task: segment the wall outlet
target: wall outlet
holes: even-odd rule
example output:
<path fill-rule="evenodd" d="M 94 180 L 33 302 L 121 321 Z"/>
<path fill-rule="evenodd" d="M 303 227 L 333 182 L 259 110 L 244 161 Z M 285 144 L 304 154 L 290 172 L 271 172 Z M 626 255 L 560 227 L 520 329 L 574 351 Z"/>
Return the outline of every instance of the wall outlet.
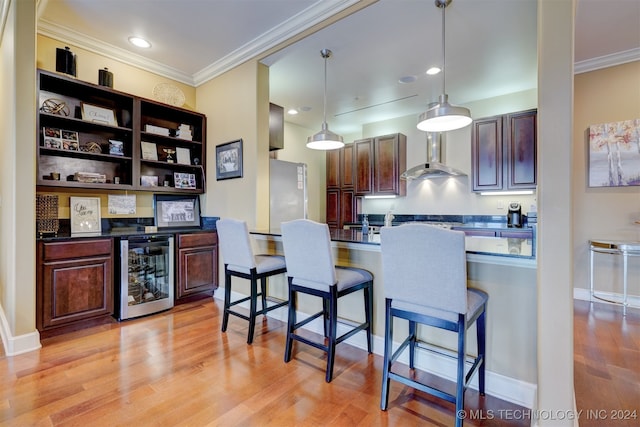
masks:
<path fill-rule="evenodd" d="M 504 202 L 502 201 L 497 201 L 496 205 L 496 209 L 499 210 L 504 210 L 505 208 Z"/>

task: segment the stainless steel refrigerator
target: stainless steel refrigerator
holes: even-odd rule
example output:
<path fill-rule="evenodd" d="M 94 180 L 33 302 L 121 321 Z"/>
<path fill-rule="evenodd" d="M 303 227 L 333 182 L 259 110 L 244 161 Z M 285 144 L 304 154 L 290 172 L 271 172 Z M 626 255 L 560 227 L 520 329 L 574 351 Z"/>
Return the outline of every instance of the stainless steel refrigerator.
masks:
<path fill-rule="evenodd" d="M 307 218 L 307 168 L 306 164 L 270 159 L 270 227 L 271 231 L 276 231 L 280 230 L 280 223 L 294 219 Z"/>

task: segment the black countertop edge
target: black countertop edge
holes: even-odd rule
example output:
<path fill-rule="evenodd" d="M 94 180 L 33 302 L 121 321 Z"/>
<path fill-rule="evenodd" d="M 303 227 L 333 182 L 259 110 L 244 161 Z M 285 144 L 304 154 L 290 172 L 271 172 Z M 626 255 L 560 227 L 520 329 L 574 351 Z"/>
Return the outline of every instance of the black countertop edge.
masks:
<path fill-rule="evenodd" d="M 99 233 L 78 233 L 72 234 L 70 230 L 70 219 L 59 219 L 59 229 L 57 233 L 44 233 L 41 235 L 37 232 L 37 240 L 49 241 L 58 240 L 84 238 L 115 238 L 123 238 L 136 236 L 163 235 L 173 235 L 177 233 L 189 233 L 210 232 L 216 230 L 215 223 L 220 217 L 202 217 L 200 227 L 194 227 L 157 228 L 157 231 L 148 231 L 144 228 L 155 224 L 153 218 L 140 217 L 142 218 L 111 218 L 101 219 L 101 225 L 102 231 Z"/>

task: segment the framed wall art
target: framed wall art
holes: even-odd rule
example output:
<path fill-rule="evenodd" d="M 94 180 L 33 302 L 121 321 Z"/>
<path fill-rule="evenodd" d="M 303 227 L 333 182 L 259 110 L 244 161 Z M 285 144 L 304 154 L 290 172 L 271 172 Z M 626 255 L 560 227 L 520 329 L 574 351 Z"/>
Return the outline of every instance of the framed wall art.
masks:
<path fill-rule="evenodd" d="M 640 185 L 640 119 L 629 120 L 593 125 L 588 128 L 588 169 L 589 173 L 588 180 L 589 187 L 605 187 L 636 186 Z"/>
<path fill-rule="evenodd" d="M 235 178 L 241 178 L 243 175 L 242 138 L 237 140 L 222 144 L 216 146 L 216 179 L 221 180 Z"/>
<path fill-rule="evenodd" d="M 80 234 L 89 233 L 93 235 L 100 234 L 101 230 L 100 198 L 96 197 L 70 197 L 70 216 L 71 234 Z"/>

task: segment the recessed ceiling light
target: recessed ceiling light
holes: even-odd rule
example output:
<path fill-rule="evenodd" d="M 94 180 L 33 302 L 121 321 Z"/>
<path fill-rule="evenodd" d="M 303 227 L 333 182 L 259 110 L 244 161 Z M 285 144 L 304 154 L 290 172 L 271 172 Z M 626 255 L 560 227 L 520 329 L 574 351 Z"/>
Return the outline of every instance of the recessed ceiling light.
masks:
<path fill-rule="evenodd" d="M 415 82 L 417 80 L 416 76 L 410 75 L 411 76 L 406 76 L 402 77 L 399 79 L 399 83 L 406 84 Z"/>
<path fill-rule="evenodd" d="M 426 72 L 426 74 L 430 75 L 434 75 L 440 73 L 441 71 L 441 69 L 437 67 L 430 67 Z"/>
<path fill-rule="evenodd" d="M 143 48 L 147 48 L 151 47 L 151 44 L 146 40 L 142 38 L 133 36 L 128 39 L 130 43 L 138 47 Z"/>
<path fill-rule="evenodd" d="M 298 110 L 294 108 L 292 108 L 287 111 L 287 113 L 290 115 L 296 115 L 298 114 Z"/>

